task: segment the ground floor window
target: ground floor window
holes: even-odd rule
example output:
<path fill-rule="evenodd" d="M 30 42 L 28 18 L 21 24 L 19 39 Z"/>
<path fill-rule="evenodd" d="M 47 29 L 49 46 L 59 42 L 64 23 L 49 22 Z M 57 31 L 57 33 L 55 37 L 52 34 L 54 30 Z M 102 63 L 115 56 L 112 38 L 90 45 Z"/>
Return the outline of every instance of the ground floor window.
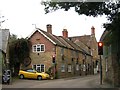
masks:
<path fill-rule="evenodd" d="M 85 70 L 86 72 L 86 65 L 84 63 L 82 67 L 84 72 Z"/>
<path fill-rule="evenodd" d="M 69 64 L 68 67 L 68 72 L 72 72 L 72 65 Z"/>
<path fill-rule="evenodd" d="M 65 72 L 65 64 L 62 64 L 61 67 L 61 72 Z"/>
<path fill-rule="evenodd" d="M 77 64 L 76 67 L 76 71 L 79 71 L 79 64 Z"/>
<path fill-rule="evenodd" d="M 37 70 L 39 72 L 45 72 L 45 65 L 44 64 L 41 64 L 37 65 L 32 65 L 33 69 Z"/>

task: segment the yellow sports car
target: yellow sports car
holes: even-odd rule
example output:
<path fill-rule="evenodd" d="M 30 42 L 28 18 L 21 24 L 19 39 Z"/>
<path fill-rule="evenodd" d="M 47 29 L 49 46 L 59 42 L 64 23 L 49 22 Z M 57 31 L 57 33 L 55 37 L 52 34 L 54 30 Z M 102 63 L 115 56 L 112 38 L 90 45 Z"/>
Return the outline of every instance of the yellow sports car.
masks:
<path fill-rule="evenodd" d="M 49 79 L 50 78 L 49 74 L 48 74 L 44 72 L 42 72 L 40 73 L 33 69 L 27 69 L 25 70 L 19 70 L 19 74 L 18 74 L 20 79 L 27 78 L 37 79 L 40 80 L 45 79 Z"/>

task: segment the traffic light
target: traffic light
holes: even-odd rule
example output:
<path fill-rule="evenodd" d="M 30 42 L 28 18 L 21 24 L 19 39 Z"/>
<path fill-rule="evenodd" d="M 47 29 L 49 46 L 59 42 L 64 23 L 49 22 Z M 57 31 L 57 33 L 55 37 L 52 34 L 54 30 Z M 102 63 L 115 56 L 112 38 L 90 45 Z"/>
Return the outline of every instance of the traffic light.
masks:
<path fill-rule="evenodd" d="M 52 56 L 52 63 L 55 63 L 55 56 Z"/>
<path fill-rule="evenodd" d="M 98 42 L 98 55 L 103 55 L 103 42 Z"/>

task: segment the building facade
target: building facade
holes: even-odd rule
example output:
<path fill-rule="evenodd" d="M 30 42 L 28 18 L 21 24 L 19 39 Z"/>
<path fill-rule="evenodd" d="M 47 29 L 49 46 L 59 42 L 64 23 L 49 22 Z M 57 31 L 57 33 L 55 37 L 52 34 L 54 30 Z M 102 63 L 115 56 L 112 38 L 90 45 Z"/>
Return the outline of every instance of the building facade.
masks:
<path fill-rule="evenodd" d="M 99 70 L 99 57 L 98 52 L 97 41 L 95 35 L 95 29 L 92 25 L 91 30 L 91 35 L 85 35 L 81 36 L 69 37 L 72 41 L 81 47 L 86 51 L 91 54 L 92 58 L 93 66 L 95 75 Z"/>
<path fill-rule="evenodd" d="M 102 63 L 103 79 L 104 82 L 107 82 L 114 86 L 114 87 L 119 86 L 120 86 L 120 62 L 118 53 L 120 53 L 117 51 L 120 51 L 119 48 L 120 42 L 114 39 L 112 39 L 113 33 L 110 29 L 109 31 L 107 30 L 106 29 L 101 37 L 100 41 L 102 41 L 104 45 L 102 46 L 104 46 L 103 49 Z"/>
<path fill-rule="evenodd" d="M 31 57 L 31 64 L 27 67 L 25 68 L 33 68 L 40 72 L 47 72 L 51 74 L 55 78 L 62 78 L 75 76 L 84 75 L 94 74 L 94 65 L 93 56 L 91 55 L 89 47 L 87 46 L 83 43 L 82 42 L 82 46 L 80 42 L 78 43 L 73 42 L 68 36 L 68 31 L 65 29 L 64 28 L 62 32 L 63 36 L 57 36 L 53 34 L 52 33 L 52 25 L 49 24 L 45 27 L 47 27 L 47 32 L 42 30 L 38 28 L 36 28 L 33 32 L 28 38 L 31 44 L 30 59 Z"/>
<path fill-rule="evenodd" d="M 0 53 L 1 55 L 0 56 L 1 60 L 0 58 L 1 62 L 0 60 L 1 66 L 1 68 L 4 69 L 8 69 L 9 67 L 8 68 L 9 60 L 9 45 L 8 41 L 9 43 L 9 38 L 10 34 L 9 29 L 0 29 L 0 39 L 1 37 L 0 42 Z M 1 71 L 2 71 L 2 70 L 1 69 Z"/>

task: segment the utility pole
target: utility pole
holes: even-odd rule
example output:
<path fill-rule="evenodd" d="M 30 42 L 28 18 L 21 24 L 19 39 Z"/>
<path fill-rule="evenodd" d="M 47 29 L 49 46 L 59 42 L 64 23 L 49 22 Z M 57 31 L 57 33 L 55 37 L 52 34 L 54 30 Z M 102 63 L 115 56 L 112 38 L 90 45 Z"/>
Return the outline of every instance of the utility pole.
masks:
<path fill-rule="evenodd" d="M 100 85 L 102 85 L 102 63 L 101 54 L 100 57 Z"/>

